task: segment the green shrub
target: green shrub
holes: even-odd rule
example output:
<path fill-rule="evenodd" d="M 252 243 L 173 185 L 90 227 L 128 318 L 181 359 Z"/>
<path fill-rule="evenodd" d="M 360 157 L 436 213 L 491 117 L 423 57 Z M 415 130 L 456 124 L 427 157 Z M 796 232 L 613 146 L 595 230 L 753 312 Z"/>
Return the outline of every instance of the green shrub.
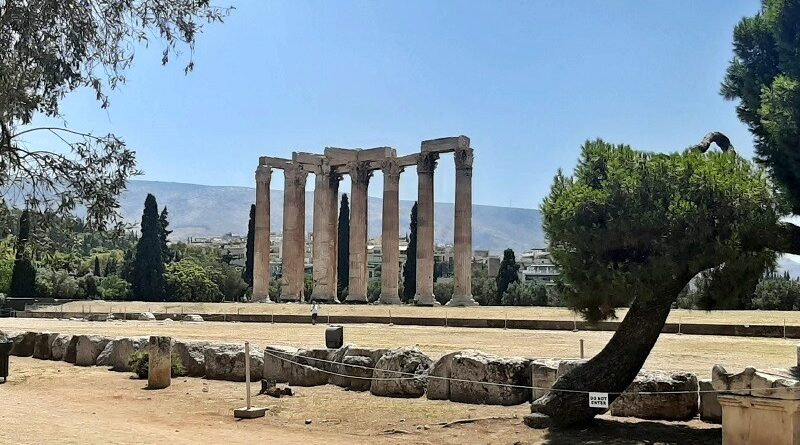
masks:
<path fill-rule="evenodd" d="M 146 348 L 143 348 L 136 351 L 131 354 L 128 363 L 138 378 L 144 379 L 148 377 L 149 359 L 149 354 Z M 171 359 L 171 373 L 172 377 L 182 376 L 186 375 L 186 371 L 182 363 L 178 354 L 172 352 Z"/>

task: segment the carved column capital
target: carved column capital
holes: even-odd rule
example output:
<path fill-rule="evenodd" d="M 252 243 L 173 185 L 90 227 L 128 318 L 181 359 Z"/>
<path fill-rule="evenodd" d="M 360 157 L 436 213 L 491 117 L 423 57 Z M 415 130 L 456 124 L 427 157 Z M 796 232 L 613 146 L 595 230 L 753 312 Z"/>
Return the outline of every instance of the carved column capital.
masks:
<path fill-rule="evenodd" d="M 428 152 L 424 152 L 419 155 L 417 163 L 417 173 L 433 173 L 437 165 L 437 161 L 439 157 L 439 153 Z"/>
<path fill-rule="evenodd" d="M 474 153 L 472 148 L 467 147 L 465 148 L 459 148 L 454 151 L 454 155 L 455 165 L 457 170 L 461 170 L 472 169 L 474 158 Z"/>
<path fill-rule="evenodd" d="M 298 163 L 294 163 L 284 169 L 284 174 L 287 181 L 296 186 L 304 186 L 307 178 L 308 172 L 304 170 L 302 166 Z"/>
<path fill-rule="evenodd" d="M 369 168 L 368 163 L 361 161 L 352 161 L 347 164 L 347 167 L 352 180 L 358 183 L 368 183 L 373 173 Z"/>
<path fill-rule="evenodd" d="M 257 183 L 267 184 L 271 179 L 272 169 L 268 166 L 261 165 L 256 169 L 255 174 L 255 178 Z"/>
<path fill-rule="evenodd" d="M 404 167 L 400 166 L 396 158 L 385 158 L 381 163 L 381 167 L 382 173 L 386 176 L 399 177 L 400 173 L 404 172 Z"/>
<path fill-rule="evenodd" d="M 314 171 L 315 175 L 322 176 L 329 176 L 333 171 L 327 158 L 323 158 L 320 163 L 314 167 Z"/>

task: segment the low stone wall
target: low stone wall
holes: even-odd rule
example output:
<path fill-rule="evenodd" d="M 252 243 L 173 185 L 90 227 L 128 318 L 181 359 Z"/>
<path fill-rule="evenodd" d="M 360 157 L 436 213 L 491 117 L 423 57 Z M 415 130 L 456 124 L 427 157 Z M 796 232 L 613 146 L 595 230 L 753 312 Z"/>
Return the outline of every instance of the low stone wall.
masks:
<path fill-rule="evenodd" d="M 265 379 L 297 386 L 312 386 L 333 384 L 349 390 L 370 391 L 373 395 L 391 397 L 420 397 L 474 404 L 515 405 L 532 401 L 546 394 L 556 380 L 582 364 L 586 360 L 547 360 L 518 357 L 502 357 L 473 350 L 458 351 L 446 355 L 434 362 L 416 348 L 380 349 L 363 348 L 347 345 L 338 349 L 301 349 L 284 346 L 251 347 L 251 357 L 245 358 L 243 345 L 173 340 L 173 352 L 180 360 L 189 376 L 232 381 L 245 381 L 245 359 L 251 362 L 251 380 Z M 83 366 L 108 366 L 112 371 L 130 372 L 128 361 L 130 354 L 146 345 L 146 337 L 112 338 L 90 335 L 73 336 L 49 332 L 0 332 L 0 340 L 7 338 L 13 341 L 12 355 L 65 361 Z M 697 377 L 689 373 L 643 372 L 629 389 L 611 405 L 610 415 L 658 420 L 685 420 L 695 417 L 700 408 Z M 649 395 L 640 392 L 689 391 L 683 394 Z M 704 420 L 714 421 L 711 416 L 703 415 Z M 703 406 L 710 406 L 710 395 Z"/>
<path fill-rule="evenodd" d="M 576 328 L 582 331 L 616 331 L 620 322 L 610 321 L 591 324 L 584 321 L 549 320 L 529 319 L 521 320 L 425 317 L 403 317 L 348 315 L 322 316 L 325 321 L 334 324 L 382 324 L 454 327 L 523 329 L 528 330 L 554 330 L 571 331 Z M 766 325 L 743 325 L 688 323 L 665 323 L 661 333 L 674 334 L 678 333 L 696 335 L 733 336 L 783 338 L 800 339 L 800 326 Z M 286 314 L 236 314 L 212 313 L 201 315 L 205 321 L 268 323 L 310 323 L 309 315 Z M 18 317 L 35 318 L 57 318 L 61 319 L 98 317 L 96 321 L 104 321 L 108 315 L 120 320 L 138 320 L 140 314 L 120 313 L 87 314 L 80 312 L 27 311 L 18 313 Z M 186 315 L 177 313 L 154 313 L 155 320 L 182 320 Z"/>

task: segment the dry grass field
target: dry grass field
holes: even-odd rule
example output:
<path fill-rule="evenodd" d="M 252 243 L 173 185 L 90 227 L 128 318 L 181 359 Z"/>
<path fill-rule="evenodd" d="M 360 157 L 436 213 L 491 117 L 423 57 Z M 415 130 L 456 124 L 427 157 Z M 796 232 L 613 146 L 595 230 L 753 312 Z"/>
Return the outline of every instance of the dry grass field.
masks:
<path fill-rule="evenodd" d="M 466 308 L 398 306 L 329 304 L 322 306 L 322 315 L 358 315 L 381 316 L 430 317 L 451 317 L 485 319 L 502 319 L 571 320 L 575 319 L 575 313 L 565 308 L 537 307 L 474 307 Z M 215 303 L 165 303 L 81 301 L 55 306 L 44 306 L 39 310 L 48 311 L 55 311 L 97 313 L 120 312 L 134 313 L 145 312 L 196 314 L 297 314 L 308 315 L 310 310 L 308 304 Z M 743 325 L 748 324 L 791 325 L 800 326 L 800 311 L 705 311 L 676 309 L 671 312 L 668 322 L 723 324 Z M 622 309 L 617 312 L 620 319 L 625 316 L 626 310 Z"/>
<path fill-rule="evenodd" d="M 477 349 L 503 356 L 521 356 L 533 358 L 579 358 L 579 340 L 584 339 L 587 358 L 601 350 L 613 332 L 578 331 L 537 331 L 482 328 L 459 328 L 375 325 L 345 325 L 345 342 L 368 347 L 393 347 L 415 345 L 434 358 L 459 349 Z M 9 331 L 31 330 L 78 334 L 98 334 L 112 336 L 134 336 L 167 335 L 183 339 L 209 340 L 216 342 L 242 342 L 247 340 L 257 345 L 276 344 L 311 347 L 323 347 L 325 325 L 211 322 L 194 323 L 184 322 L 147 322 L 133 321 L 91 322 L 48 319 L 0 318 L 0 330 Z M 761 368 L 793 366 L 796 362 L 796 341 L 770 338 L 727 337 L 662 334 L 644 367 L 652 369 L 695 371 L 700 377 L 709 377 L 713 364 L 721 364 L 732 371 L 751 365 Z"/>
<path fill-rule="evenodd" d="M 131 379 L 130 374 L 111 372 L 99 367 L 81 368 L 65 363 L 13 357 L 9 382 L 0 386 L 0 398 L 3 404 L 0 426 L 0 443 L 20 445 L 49 443 L 70 444 L 198 444 L 255 444 L 307 445 L 314 444 L 340 445 L 431 444 L 595 444 L 602 443 L 616 445 L 663 443 L 690 444 L 712 444 L 721 442 L 720 427 L 695 421 L 682 423 L 640 421 L 602 416 L 592 428 L 568 431 L 533 430 L 522 424 L 522 417 L 529 412 L 528 404 L 511 407 L 469 405 L 423 399 L 393 399 L 346 391 L 330 385 L 311 388 L 295 388 L 296 396 L 276 400 L 262 395 L 254 398 L 254 405 L 270 408 L 265 418 L 236 421 L 231 411 L 244 405 L 244 384 L 191 378 L 176 378 L 168 389 L 154 391 L 145 390 L 145 381 Z M 483 419 L 473 423 L 445 426 L 448 422 L 466 418 Z"/>

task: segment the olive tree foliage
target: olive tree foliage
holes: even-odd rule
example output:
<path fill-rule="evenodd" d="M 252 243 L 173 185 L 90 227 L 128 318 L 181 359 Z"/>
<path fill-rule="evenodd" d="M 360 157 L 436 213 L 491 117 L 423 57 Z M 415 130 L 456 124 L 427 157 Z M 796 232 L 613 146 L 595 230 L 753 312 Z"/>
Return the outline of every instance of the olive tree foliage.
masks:
<path fill-rule="evenodd" d="M 756 160 L 767 168 L 769 173 L 781 190 L 787 196 L 792 214 L 800 214 L 800 25 L 800 0 L 763 0 L 761 9 L 755 16 L 743 18 L 735 28 L 733 35 L 734 56 L 729 66 L 720 91 L 725 98 L 738 101 L 737 112 L 739 117 L 749 128 L 754 137 Z M 788 223 L 783 223 L 781 236 L 774 243 L 777 251 L 796 253 L 800 252 L 800 228 Z"/>
<path fill-rule="evenodd" d="M 205 23 L 221 21 L 230 9 L 212 6 L 208 0 L 6 0 L 0 3 L 0 197 L 12 203 L 24 202 L 27 207 L 43 215 L 67 215 L 80 206 L 86 209 L 88 226 L 104 230 L 117 221 L 118 195 L 129 177 L 137 173 L 134 151 L 128 148 L 123 140 L 114 134 L 97 134 L 64 126 L 34 127 L 30 125 L 35 115 L 62 118 L 58 104 L 68 93 L 83 87 L 93 90 L 101 108 L 110 106 L 108 92 L 125 83 L 125 73 L 132 64 L 137 47 L 152 41 L 163 46 L 162 63 L 167 63 L 171 57 L 184 51 L 193 52 L 196 38 Z M 46 133 L 59 144 L 34 143 L 34 133 Z M 191 56 L 184 70 L 191 71 L 193 64 Z"/>
<path fill-rule="evenodd" d="M 564 282 L 560 290 L 567 304 L 591 321 L 613 318 L 617 307 L 630 307 L 625 318 L 603 350 L 589 361 L 558 380 L 554 389 L 618 393 L 624 391 L 636 376 L 658 338 L 673 303 L 689 281 L 700 272 L 713 269 L 736 277 L 739 283 L 752 283 L 751 292 L 764 270 L 774 259 L 774 252 L 763 246 L 780 232 L 779 218 L 787 211 L 764 172 L 732 151 L 702 153 L 696 150 L 672 154 L 657 154 L 638 151 L 626 145 L 613 145 L 599 140 L 584 143 L 579 161 L 572 177 L 558 172 L 549 195 L 542 205 L 545 229 L 553 259 L 560 268 Z M 589 408 L 584 394 L 555 391 L 533 403 L 533 409 L 549 416 L 557 423 L 570 424 L 586 422 L 602 410 Z M 738 294 L 711 293 L 719 302 Z"/>

